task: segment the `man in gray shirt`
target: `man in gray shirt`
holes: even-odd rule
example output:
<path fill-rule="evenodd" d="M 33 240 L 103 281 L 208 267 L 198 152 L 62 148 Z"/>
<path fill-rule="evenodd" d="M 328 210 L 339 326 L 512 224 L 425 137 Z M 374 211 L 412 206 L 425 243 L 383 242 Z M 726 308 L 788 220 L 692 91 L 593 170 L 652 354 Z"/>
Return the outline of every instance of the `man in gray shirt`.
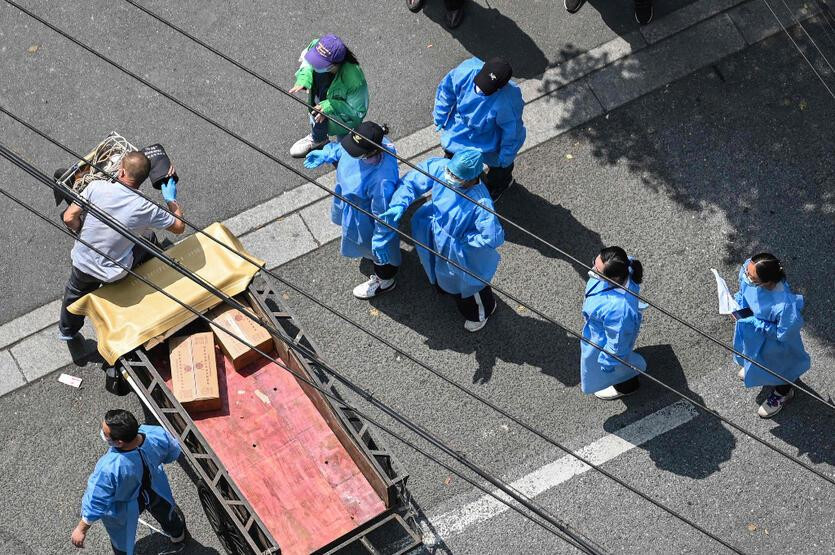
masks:
<path fill-rule="evenodd" d="M 142 152 L 129 152 L 122 158 L 117 174 L 118 183 L 102 180 L 92 182 L 81 192 L 82 197 L 135 233 L 151 238 L 153 229 L 164 229 L 179 235 L 185 230 L 180 206 L 176 201 L 176 183 L 172 178 L 162 186 L 161 191 L 169 209 L 176 218 L 134 192 L 148 176 L 150 169 L 150 161 Z M 77 240 L 71 254 L 73 264 L 71 274 L 66 286 L 61 311 L 58 338 L 67 342 L 75 337 L 83 325 L 84 317 L 70 313 L 66 308 L 83 296 L 95 290 L 103 284 L 117 281 L 128 275 L 125 270 Z M 151 253 L 130 241 L 91 214 L 82 219 L 83 209 L 77 204 L 71 204 L 62 217 L 65 225 L 82 239 L 125 266 L 133 268 L 151 257 Z M 169 174 L 174 174 L 172 165 Z"/>

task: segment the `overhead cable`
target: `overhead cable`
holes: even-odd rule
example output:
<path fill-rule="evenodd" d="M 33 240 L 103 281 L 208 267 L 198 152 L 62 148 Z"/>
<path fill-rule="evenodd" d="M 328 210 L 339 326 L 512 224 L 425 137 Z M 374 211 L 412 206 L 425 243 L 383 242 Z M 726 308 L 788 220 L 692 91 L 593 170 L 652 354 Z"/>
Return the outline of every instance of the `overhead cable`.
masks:
<path fill-rule="evenodd" d="M 326 191 L 330 190 L 243 137 L 131 71 L 11 0 L 3 0 L 102 60 L 123 72 L 203 120 L 309 182 Z M 803 384 L 794 383 L 766 366 L 677 315 L 621 284 L 605 276 L 599 275 L 601 279 L 635 297 L 689 329 L 786 383 L 791 385 L 835 411 L 835 404 L 824 399 Z M 351 131 L 344 123 L 318 110 L 284 90 L 275 84 L 204 43 L 173 24 L 165 23 L 188 37 L 279 91 L 345 129 Z M 571 261 L 588 270 L 594 269 L 585 263 L 556 246 L 489 208 L 479 205 L 483 209 L 505 222 L 559 253 Z M 381 145 L 360 134 L 355 133 L 383 150 L 405 164 L 471 202 L 475 202 L 471 197 L 435 177 Z M 164 20 L 152 12 L 130 1 L 130 3 L 163 22 Z"/>
<path fill-rule="evenodd" d="M 570 335 L 600 351 L 605 353 L 618 362 L 640 374 L 697 407 L 714 416 L 733 428 L 799 465 L 828 482 L 835 485 L 835 480 L 782 449 L 752 433 L 700 402 L 693 399 L 628 361 L 561 323 L 500 287 L 494 285 L 493 289 L 508 298 L 549 322 L 561 328 Z M 447 262 L 485 285 L 491 284 L 467 268 L 440 253 L 397 228 L 380 219 L 372 213 L 340 194 L 333 191 L 313 180 L 308 180 L 359 212 L 375 220 L 403 237 L 411 239 L 415 244 Z M 147 245 L 142 245 L 152 252 L 157 252 L 158 247 L 139 236 L 139 240 L 144 240 Z M 287 165 L 288 170 L 306 178 L 305 174 Z M 74 201 L 83 206 L 90 204 L 85 200 L 80 198 Z M 47 185 L 53 189 L 59 186 L 53 180 Z M 245 311 L 245 316 L 253 320 L 257 317 Z M 78 196 L 74 191 L 72 195 Z M 67 190 L 62 188 L 65 194 Z"/>
<path fill-rule="evenodd" d="M 448 384 L 476 400 L 583 463 L 659 508 L 733 551 L 739 553 L 738 549 L 681 514 L 625 482 L 584 457 L 574 452 L 556 440 L 470 389 L 463 386 L 440 371 L 428 365 L 381 336 L 377 334 L 340 311 L 317 298 L 303 289 L 260 264 L 248 255 L 237 250 L 203 230 L 185 218 L 177 215 L 167 207 L 154 201 L 138 189 L 126 188 L 179 220 L 199 234 L 252 265 L 257 267 L 270 276 L 353 326 L 436 376 Z M 118 181 L 115 175 L 88 161 L 52 137 L 24 121 L 13 117 L 29 129 L 77 159 L 90 164 L 93 168 L 113 181 Z M 0 105 L 0 111 L 6 111 Z"/>
<path fill-rule="evenodd" d="M 600 553 L 599 548 L 592 545 L 577 532 L 526 497 L 470 461 L 465 455 L 449 446 L 422 427 L 381 401 L 370 392 L 350 380 L 321 359 L 317 353 L 297 343 L 283 331 L 257 317 L 255 321 L 284 341 L 287 346 L 306 360 L 326 371 L 364 399 L 426 441 L 488 482 L 541 519 L 555 527 L 570 540 L 573 546 L 585 553 Z M 230 329 L 223 327 L 141 275 L 68 230 L 67 234 L 104 257 L 153 289 L 173 301 L 213 327 L 231 336 L 310 387 L 352 411 L 362 418 L 425 456 L 428 454 L 393 430 L 290 367 L 280 359 L 276 359 Z M 228 305 L 236 308 L 246 315 L 251 315 L 251 311 L 169 257 L 162 251 L 152 250 L 154 257 L 194 281 Z M 103 223 L 135 244 L 150 250 L 154 245 L 142 237 L 128 230 L 119 222 L 100 210 L 94 205 L 73 192 L 75 201 Z M 42 183 L 66 195 L 67 189 L 59 189 L 54 181 L 0 143 L 0 155 Z M 449 467 L 444 467 L 552 533 L 556 532 L 536 519 L 530 517 L 513 504 L 490 492 Z M 0 187 L 0 193 L 59 229 L 61 226 Z"/>

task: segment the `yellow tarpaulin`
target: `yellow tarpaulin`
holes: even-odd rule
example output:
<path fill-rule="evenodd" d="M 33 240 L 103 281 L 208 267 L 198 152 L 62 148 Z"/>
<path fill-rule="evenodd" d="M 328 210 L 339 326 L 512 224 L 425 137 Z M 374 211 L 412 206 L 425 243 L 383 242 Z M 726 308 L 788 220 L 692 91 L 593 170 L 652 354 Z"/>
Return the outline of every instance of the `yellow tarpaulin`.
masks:
<path fill-rule="evenodd" d="M 133 276 L 129 275 L 120 281 L 106 285 L 80 299 L 69 307 L 70 312 L 90 318 L 96 332 L 99 352 L 109 364 L 115 364 L 118 358 L 149 340 L 193 319 L 194 315 L 182 306 Z M 200 234 L 194 234 L 170 248 L 165 252 L 185 267 L 231 297 L 244 291 L 259 268 Z M 222 301 L 187 277 L 155 258 L 137 267 L 134 271 L 177 299 L 203 313 Z M 239 240 L 221 224 L 215 222 L 203 231 L 260 264 L 264 264 L 245 250 Z"/>

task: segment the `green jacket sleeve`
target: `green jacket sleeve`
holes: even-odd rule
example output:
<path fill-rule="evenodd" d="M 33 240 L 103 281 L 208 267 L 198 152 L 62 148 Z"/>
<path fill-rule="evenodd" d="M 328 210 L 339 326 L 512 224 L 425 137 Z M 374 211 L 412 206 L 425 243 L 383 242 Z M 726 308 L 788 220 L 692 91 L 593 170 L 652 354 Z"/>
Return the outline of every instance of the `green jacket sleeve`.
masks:
<path fill-rule="evenodd" d="M 305 61 L 304 56 L 311 48 L 313 48 L 318 41 L 318 39 L 314 39 L 302 52 L 299 59 L 301 65 L 295 74 L 295 86 L 301 86 L 308 90 L 312 87 L 313 81 L 313 68 Z"/>

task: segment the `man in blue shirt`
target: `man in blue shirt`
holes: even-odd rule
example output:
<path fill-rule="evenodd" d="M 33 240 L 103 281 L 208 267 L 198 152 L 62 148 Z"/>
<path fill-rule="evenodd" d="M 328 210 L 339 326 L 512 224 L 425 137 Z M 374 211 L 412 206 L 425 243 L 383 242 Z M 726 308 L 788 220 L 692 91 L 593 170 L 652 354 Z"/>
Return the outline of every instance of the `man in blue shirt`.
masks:
<path fill-rule="evenodd" d="M 80 195 L 132 231 L 153 240 L 152 229 L 165 229 L 179 235 L 185 230 L 180 206 L 176 201 L 176 182 L 173 178 L 174 168 L 170 167 L 167 182 L 161 186 L 162 195 L 169 209 L 176 217 L 143 198 L 131 189 L 137 189 L 148 176 L 151 168 L 148 158 L 141 152 L 128 152 L 122 159 L 117 174 L 118 183 L 102 180 L 90 182 Z M 72 272 L 65 289 L 59 325 L 58 339 L 69 342 L 77 335 L 83 324 L 84 317 L 70 313 L 67 307 L 105 283 L 117 281 L 128 275 L 125 270 L 80 242 L 76 241 L 72 250 Z M 150 253 L 145 249 L 136 245 L 91 214 L 83 218 L 84 210 L 77 204 L 71 204 L 64 213 L 63 220 L 66 226 L 81 238 L 125 266 L 134 267 L 150 258 Z"/>
<path fill-rule="evenodd" d="M 520 88 L 511 79 L 512 69 L 509 63 L 501 58 L 494 58 L 485 63 L 476 57 L 465 61 L 446 75 L 437 88 L 433 116 L 437 131 L 442 131 L 441 144 L 448 159 L 463 148 L 474 148 L 480 150 L 489 169 L 483 180 L 494 203 L 513 182 L 512 172 L 516 155 L 525 141 L 526 131 L 522 118 L 524 103 Z"/>
<path fill-rule="evenodd" d="M 106 412 L 99 434 L 111 446 L 100 459 L 88 480 L 81 507 L 81 520 L 73 531 L 71 541 L 77 548 L 83 548 L 87 532 L 94 522 L 101 520 L 107 531 L 115 555 L 133 555 L 139 516 L 146 509 L 158 522 L 174 544 L 184 545 L 188 537 L 184 517 L 175 503 L 163 465 L 175 462 L 181 453 L 178 442 L 160 426 L 140 426 L 133 414 L 125 410 L 117 409 Z"/>

